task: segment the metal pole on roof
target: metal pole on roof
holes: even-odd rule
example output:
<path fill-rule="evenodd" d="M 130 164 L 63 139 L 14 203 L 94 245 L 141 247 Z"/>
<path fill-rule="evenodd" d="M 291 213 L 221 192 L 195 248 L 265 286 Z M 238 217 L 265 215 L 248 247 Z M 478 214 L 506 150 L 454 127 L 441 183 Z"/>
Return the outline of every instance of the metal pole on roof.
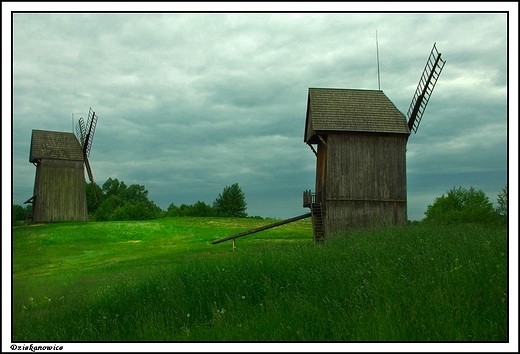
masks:
<path fill-rule="evenodd" d="M 380 76 L 379 59 L 378 42 L 377 29 L 376 31 L 376 45 L 377 61 L 377 65 L 378 83 L 378 90 L 381 90 L 380 81 Z"/>

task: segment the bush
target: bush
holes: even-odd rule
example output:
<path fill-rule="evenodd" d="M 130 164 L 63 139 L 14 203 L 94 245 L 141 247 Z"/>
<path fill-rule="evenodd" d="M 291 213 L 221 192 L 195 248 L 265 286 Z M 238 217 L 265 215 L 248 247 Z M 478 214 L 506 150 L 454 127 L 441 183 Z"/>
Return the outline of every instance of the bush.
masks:
<path fill-rule="evenodd" d="M 486 194 L 481 190 L 476 190 L 471 186 L 469 190 L 462 187 L 454 188 L 447 191 L 446 195 L 442 195 L 434 200 L 433 204 L 427 206 L 425 221 L 432 221 L 444 223 L 477 223 L 484 224 L 495 223 L 499 221 L 499 216 Z"/>
<path fill-rule="evenodd" d="M 117 208 L 112 212 L 110 216 L 110 220 L 116 220 L 120 221 L 127 220 L 142 220 L 153 219 L 157 217 L 156 213 L 148 207 L 143 203 L 132 203 L 128 202 L 123 205 Z"/>
<path fill-rule="evenodd" d="M 111 220 L 111 215 L 113 211 L 117 209 L 120 205 L 120 204 L 116 197 L 112 196 L 104 200 L 99 206 L 96 211 L 94 215 L 95 220 L 98 221 L 106 221 Z"/>
<path fill-rule="evenodd" d="M 28 206 L 24 208 L 23 206 L 15 204 L 13 204 L 12 207 L 12 216 L 13 226 L 18 221 L 25 221 L 26 217 L 30 213 L 32 209 L 32 205 L 28 205 Z"/>

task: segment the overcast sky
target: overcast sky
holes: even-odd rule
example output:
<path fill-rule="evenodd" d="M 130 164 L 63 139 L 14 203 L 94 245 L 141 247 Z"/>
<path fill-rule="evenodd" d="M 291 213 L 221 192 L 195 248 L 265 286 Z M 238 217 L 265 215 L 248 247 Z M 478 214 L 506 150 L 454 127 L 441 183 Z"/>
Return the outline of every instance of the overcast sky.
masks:
<path fill-rule="evenodd" d="M 110 177 L 132 184 L 144 185 L 149 192 L 149 198 L 165 210 L 169 204 L 192 204 L 199 200 L 211 204 L 225 186 L 238 183 L 245 194 L 249 215 L 284 218 L 308 212 L 302 206 L 302 191 L 315 188 L 315 156 L 303 140 L 308 89 L 312 87 L 366 89 L 378 89 L 376 50 L 376 29 L 378 34 L 381 89 L 405 116 L 434 41 L 446 64 L 423 116 L 418 133 L 410 136 L 407 149 L 408 219 L 421 220 L 428 204 L 454 186 L 481 188 L 493 203 L 507 181 L 508 75 L 508 19 L 506 13 L 296 13 L 212 14 L 162 13 L 147 14 L 81 13 L 15 13 L 13 17 L 12 56 L 12 192 L 14 204 L 21 204 L 32 196 L 36 167 L 28 161 L 32 129 L 72 132 L 73 118 L 86 117 L 91 106 L 99 117 L 89 159 L 96 182 L 101 185 Z"/>

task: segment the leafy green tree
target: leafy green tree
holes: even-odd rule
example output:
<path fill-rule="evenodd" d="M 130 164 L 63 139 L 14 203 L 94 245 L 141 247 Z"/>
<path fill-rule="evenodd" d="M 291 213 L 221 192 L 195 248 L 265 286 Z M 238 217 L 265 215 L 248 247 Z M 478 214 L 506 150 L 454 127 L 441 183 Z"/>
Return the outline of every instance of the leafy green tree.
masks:
<path fill-rule="evenodd" d="M 122 205 L 116 196 L 112 195 L 104 199 L 97 209 L 94 215 L 94 219 L 97 221 L 106 221 L 111 220 L 111 215 L 116 209 Z"/>
<path fill-rule="evenodd" d="M 180 215 L 180 211 L 179 207 L 178 207 L 173 203 L 171 203 L 168 207 L 166 211 L 166 216 L 171 217 L 175 217 Z"/>
<path fill-rule="evenodd" d="M 115 209 L 110 215 L 110 220 L 142 220 L 153 219 L 157 217 L 156 212 L 143 203 L 134 203 L 128 202 L 123 205 Z"/>
<path fill-rule="evenodd" d="M 166 216 L 171 217 L 182 216 L 205 217 L 214 216 L 214 210 L 212 206 L 205 203 L 201 201 L 197 201 L 194 205 L 181 204 L 179 208 L 173 202 L 169 205 L 166 212 Z"/>
<path fill-rule="evenodd" d="M 496 222 L 498 219 L 492 203 L 482 190 L 477 190 L 473 187 L 466 189 L 462 187 L 454 188 L 447 191 L 446 195 L 442 195 L 434 200 L 433 205 L 428 205 L 425 214 L 425 221 L 433 221 L 447 223 L 489 223 Z"/>
<path fill-rule="evenodd" d="M 207 217 L 212 216 L 214 215 L 214 211 L 213 207 L 207 204 L 202 201 L 198 201 L 193 205 L 192 210 L 192 216 Z"/>
<path fill-rule="evenodd" d="M 238 184 L 239 183 L 235 183 L 230 186 L 226 186 L 223 190 L 223 192 L 214 200 L 213 207 L 217 216 L 234 217 L 247 217 L 246 210 L 247 204 L 245 200 L 245 196 Z"/>
<path fill-rule="evenodd" d="M 12 217 L 13 221 L 15 221 L 24 220 L 25 216 L 25 209 L 20 205 L 15 204 L 13 205 L 12 206 Z"/>
<path fill-rule="evenodd" d="M 190 205 L 185 204 L 181 204 L 179 208 L 179 216 L 191 216 L 192 212 L 192 206 Z"/>
<path fill-rule="evenodd" d="M 508 185 L 506 184 L 504 188 L 498 193 L 497 198 L 497 203 L 498 205 L 495 210 L 499 216 L 500 220 L 502 224 L 507 224 L 508 216 Z"/>
<path fill-rule="evenodd" d="M 109 177 L 102 187 L 102 192 L 104 197 L 107 198 L 111 196 L 116 196 L 118 200 L 119 199 L 123 200 L 125 196 L 127 187 L 124 181 L 119 182 L 118 178 L 114 179 L 113 179 Z"/>
<path fill-rule="evenodd" d="M 97 209 L 103 200 L 103 193 L 101 187 L 95 183 L 88 182 L 87 184 L 86 182 L 86 189 L 87 207 L 88 213 L 91 214 L 95 213 Z M 96 191 L 96 195 L 95 196 L 94 193 L 94 187 Z M 97 195 L 97 200 L 96 202 L 96 197 Z"/>
<path fill-rule="evenodd" d="M 496 210 L 500 215 L 505 216 L 507 217 L 508 213 L 508 185 L 506 184 L 504 188 L 499 192 L 497 198 L 497 202 L 498 206 L 497 206 Z"/>
<path fill-rule="evenodd" d="M 13 223 L 17 221 L 24 221 L 27 215 L 31 212 L 32 206 L 33 205 L 27 205 L 27 207 L 23 207 L 23 206 L 17 204 L 13 204 L 12 207 L 12 217 Z"/>
<path fill-rule="evenodd" d="M 109 178 L 103 185 L 101 189 L 101 202 L 96 210 L 94 214 L 94 219 L 99 221 L 114 220 L 138 220 L 158 218 L 162 215 L 163 211 L 154 203 L 148 199 L 148 192 L 144 185 L 133 184 L 128 186 L 121 180 Z"/>

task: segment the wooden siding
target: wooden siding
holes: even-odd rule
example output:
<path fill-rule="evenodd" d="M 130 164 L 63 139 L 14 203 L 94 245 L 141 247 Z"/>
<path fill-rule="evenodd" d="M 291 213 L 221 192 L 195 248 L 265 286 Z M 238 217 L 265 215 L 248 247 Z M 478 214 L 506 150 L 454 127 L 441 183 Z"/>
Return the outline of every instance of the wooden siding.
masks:
<path fill-rule="evenodd" d="M 327 233 L 342 229 L 351 228 L 381 226 L 389 224 L 401 224 L 406 222 L 406 135 L 345 134 L 328 134 L 327 139 L 326 184 L 326 227 Z"/>
<path fill-rule="evenodd" d="M 360 228 L 365 228 L 380 227 L 396 225 L 406 225 L 407 221 L 407 211 L 406 203 L 374 201 L 343 201 L 327 201 L 328 210 L 325 216 L 325 227 L 327 231 L 327 236 L 339 233 L 343 233 Z"/>
<path fill-rule="evenodd" d="M 37 222 L 68 221 L 86 221 L 88 216 L 87 210 L 85 182 L 83 161 L 53 160 L 43 159 L 37 165 L 34 190 L 35 200 L 33 206 L 33 219 Z"/>

